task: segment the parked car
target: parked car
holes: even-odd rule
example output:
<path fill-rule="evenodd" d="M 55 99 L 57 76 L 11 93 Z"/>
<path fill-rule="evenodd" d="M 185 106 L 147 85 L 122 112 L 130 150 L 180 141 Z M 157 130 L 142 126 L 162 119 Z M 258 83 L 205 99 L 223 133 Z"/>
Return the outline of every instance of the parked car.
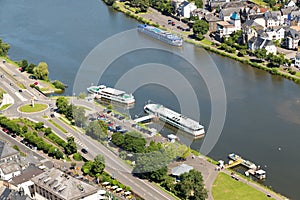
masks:
<path fill-rule="evenodd" d="M 10 135 L 14 138 L 16 138 L 18 136 L 15 134 Z"/>
<path fill-rule="evenodd" d="M 51 115 L 50 113 L 50 117 L 53 118 L 56 116 L 52 113 Z"/>
<path fill-rule="evenodd" d="M 168 20 L 168 24 L 171 24 L 172 22 L 172 20 Z"/>
<path fill-rule="evenodd" d="M 125 116 L 121 116 L 117 119 L 121 120 L 125 119 Z"/>

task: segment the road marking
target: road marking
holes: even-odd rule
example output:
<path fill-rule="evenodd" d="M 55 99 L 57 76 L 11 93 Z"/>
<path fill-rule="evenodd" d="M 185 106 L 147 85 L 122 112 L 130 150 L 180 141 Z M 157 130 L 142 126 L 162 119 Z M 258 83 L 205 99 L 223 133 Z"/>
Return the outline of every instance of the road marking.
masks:
<path fill-rule="evenodd" d="M 15 94 L 20 100 L 24 102 L 25 101 L 27 101 L 27 99 L 22 96 L 19 92 L 15 92 Z"/>

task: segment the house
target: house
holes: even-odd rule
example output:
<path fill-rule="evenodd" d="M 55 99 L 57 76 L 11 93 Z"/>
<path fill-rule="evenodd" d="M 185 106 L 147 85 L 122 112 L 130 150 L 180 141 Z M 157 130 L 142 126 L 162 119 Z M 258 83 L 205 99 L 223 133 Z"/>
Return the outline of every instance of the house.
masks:
<path fill-rule="evenodd" d="M 285 6 L 286 8 L 291 7 L 297 7 L 295 2 L 292 0 L 290 0 Z"/>
<path fill-rule="evenodd" d="M 284 39 L 285 35 L 285 29 L 281 27 L 277 28 L 268 28 L 265 30 L 263 31 L 265 32 L 267 37 L 266 38 L 266 39 L 271 40 L 280 40 Z"/>
<path fill-rule="evenodd" d="M 290 21 L 289 18 L 289 14 L 293 13 L 292 12 L 292 11 L 296 11 L 300 9 L 297 7 L 285 7 L 287 8 L 283 8 L 280 10 L 281 12 L 283 23 L 285 25 L 290 25 L 289 22 Z"/>
<path fill-rule="evenodd" d="M 204 19 L 206 15 L 210 14 L 211 13 L 207 10 L 202 8 L 199 8 L 195 9 L 193 12 L 192 10 L 192 14 L 191 12 L 192 16 L 197 16 L 199 20 L 200 19 Z"/>
<path fill-rule="evenodd" d="M 248 42 L 248 48 L 253 51 L 256 51 L 258 49 L 266 49 L 267 53 L 267 54 L 271 53 L 275 55 L 277 53 L 277 49 L 275 45 L 273 44 L 272 40 L 264 39 L 266 38 L 256 37 L 252 37 Z"/>
<path fill-rule="evenodd" d="M 298 52 L 297 51 L 295 58 L 295 64 L 294 62 L 295 67 L 300 68 L 300 53 Z"/>
<path fill-rule="evenodd" d="M 211 11 L 217 8 L 218 8 L 223 5 L 231 1 L 229 0 L 209 0 L 207 4 L 208 4 L 208 9 Z"/>
<path fill-rule="evenodd" d="M 256 23 L 263 27 L 266 27 L 266 21 L 264 15 L 265 14 L 254 14 L 256 15 L 252 15 L 248 17 L 248 20 L 252 20 Z"/>
<path fill-rule="evenodd" d="M 20 159 L 20 153 L 16 150 L 8 145 L 8 144 L 3 141 L 0 141 L 0 163 L 4 163 L 12 161 L 14 161 L 18 162 Z"/>
<path fill-rule="evenodd" d="M 241 9 L 239 8 L 234 7 L 232 8 L 225 8 L 220 10 L 219 14 L 219 18 L 223 21 L 230 21 L 230 18 L 234 12 L 239 13 Z"/>
<path fill-rule="evenodd" d="M 40 200 L 53 199 L 57 199 L 88 200 L 100 200 L 97 192 L 98 188 L 85 182 L 68 175 L 65 173 L 55 168 L 52 168 L 36 176 L 31 179 L 34 184 L 34 188 L 35 198 Z"/>
<path fill-rule="evenodd" d="M 186 0 L 171 0 L 171 4 L 174 8 L 174 10 L 177 10 L 178 9 L 180 4 L 181 4 Z"/>
<path fill-rule="evenodd" d="M 0 177 L 2 180 L 6 180 L 7 181 L 12 179 L 12 178 L 21 174 L 21 168 L 19 164 L 15 162 L 9 162 L 7 163 L 1 163 L 0 166 Z"/>
<path fill-rule="evenodd" d="M 20 191 L 13 190 L 4 186 L 1 186 L 0 189 L 0 199 L 3 200 L 31 200 L 31 198 L 30 198 L 25 194 L 24 193 L 21 189 Z"/>
<path fill-rule="evenodd" d="M 287 28 L 285 32 L 285 39 L 283 45 L 288 49 L 297 49 L 299 44 L 300 36 L 299 32 L 291 28 Z"/>
<path fill-rule="evenodd" d="M 204 18 L 205 21 L 208 22 L 209 26 L 209 30 L 210 32 L 214 32 L 217 31 L 217 23 L 221 21 L 221 19 L 217 17 L 212 14 L 208 14 L 210 15 L 206 15 Z"/>
<path fill-rule="evenodd" d="M 258 37 L 258 33 L 261 29 L 263 32 L 264 27 L 260 25 L 253 20 L 247 20 L 246 22 L 242 24 L 242 33 L 244 42 L 242 43 L 248 43 L 249 40 L 253 37 Z"/>
<path fill-rule="evenodd" d="M 281 12 L 279 11 L 267 11 L 269 12 L 264 13 L 266 25 L 266 27 L 274 27 L 279 26 L 283 24 L 283 19 L 281 15 Z"/>
<path fill-rule="evenodd" d="M 178 177 L 184 173 L 188 173 L 190 170 L 195 169 L 191 166 L 186 164 L 182 164 L 178 166 L 173 168 L 172 167 L 171 173 L 173 176 Z"/>
<path fill-rule="evenodd" d="M 221 22 L 217 22 L 217 26 L 216 37 L 217 40 L 221 41 L 223 37 L 227 37 L 236 30 L 234 26 L 235 25 L 233 25 L 226 21 L 219 21 Z"/>
<path fill-rule="evenodd" d="M 190 18 L 191 17 L 191 13 L 198 8 L 196 6 L 192 1 L 191 3 L 186 1 L 185 1 L 181 3 L 177 9 L 177 14 L 182 17 L 186 18 Z"/>
<path fill-rule="evenodd" d="M 44 172 L 44 171 L 32 164 L 30 164 L 26 169 L 22 171 L 20 175 L 18 176 L 13 177 L 10 183 L 11 184 L 15 186 L 18 190 L 23 190 L 25 194 L 32 198 L 33 198 L 34 194 L 34 183 L 30 180 L 34 177 Z"/>

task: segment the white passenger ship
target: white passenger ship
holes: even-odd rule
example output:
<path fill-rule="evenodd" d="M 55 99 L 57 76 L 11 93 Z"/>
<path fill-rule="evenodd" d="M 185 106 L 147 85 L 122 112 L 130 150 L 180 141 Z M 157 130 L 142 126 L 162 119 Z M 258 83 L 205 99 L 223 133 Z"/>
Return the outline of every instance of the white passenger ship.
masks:
<path fill-rule="evenodd" d="M 159 104 L 147 104 L 144 108 L 145 112 L 150 113 L 148 114 L 153 114 L 159 118 L 161 120 L 177 128 L 194 136 L 195 137 L 204 136 L 205 132 L 204 127 L 197 122 L 191 119 L 165 107 Z"/>
<path fill-rule="evenodd" d="M 97 86 L 92 86 L 88 88 L 87 89 L 89 93 L 95 94 L 95 98 L 102 99 L 110 100 L 113 101 L 124 104 L 131 105 L 129 104 L 134 104 L 135 100 L 133 95 L 132 94 L 128 94 L 123 91 L 108 87 L 107 87 L 104 85 L 101 85 Z"/>
<path fill-rule="evenodd" d="M 144 24 L 140 24 L 138 27 L 138 31 L 139 31 L 148 35 L 163 42 L 167 43 L 171 45 L 178 46 L 182 46 L 183 41 L 182 38 L 178 37 L 178 36 L 173 34 L 169 32 L 167 32 L 153 26 L 151 26 Z"/>

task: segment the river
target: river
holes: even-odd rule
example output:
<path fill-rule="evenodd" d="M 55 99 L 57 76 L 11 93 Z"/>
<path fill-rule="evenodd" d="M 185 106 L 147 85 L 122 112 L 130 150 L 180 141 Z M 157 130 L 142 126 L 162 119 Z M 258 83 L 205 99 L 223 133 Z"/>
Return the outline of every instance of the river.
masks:
<path fill-rule="evenodd" d="M 300 159 L 298 152 L 300 137 L 300 86 L 288 80 L 271 75 L 265 72 L 226 58 L 205 51 L 186 43 L 183 50 L 174 50 L 174 52 L 191 51 L 195 60 L 200 61 L 204 65 L 212 58 L 221 74 L 225 85 L 227 100 L 227 108 L 225 124 L 220 139 L 208 155 L 217 160 L 222 159 L 226 160 L 229 153 L 235 152 L 260 165 L 267 171 L 267 179 L 264 184 L 270 186 L 276 191 L 294 199 L 300 199 L 300 193 L 298 189 L 298 183 L 300 176 L 297 172 Z M 98 0 L 54 0 L 50 1 L 44 0 L 0 0 L 1 4 L 0 11 L 0 37 L 11 45 L 9 56 L 15 60 L 25 59 L 36 64 L 42 60 L 49 64 L 50 78 L 61 80 L 69 86 L 65 94 L 73 94 L 72 88 L 75 77 L 81 64 L 90 51 L 101 42 L 113 35 L 136 27 L 138 22 L 112 10 Z M 207 128 L 210 122 L 211 106 L 208 90 L 203 79 L 195 76 L 193 70 L 185 66 L 177 57 L 171 54 L 149 49 L 139 52 L 129 54 L 115 61 L 102 81 L 108 84 L 114 84 L 119 77 L 123 70 L 127 70 L 132 66 L 154 61 L 174 67 L 189 80 L 195 90 L 201 112 L 201 123 Z M 134 108 L 129 111 L 133 115 L 141 115 L 144 103 L 150 99 L 165 105 L 177 111 L 179 104 L 174 93 L 166 88 L 157 84 L 148 84 L 139 88 L 134 93 L 137 101 Z M 144 42 L 153 42 L 170 50 L 175 49 L 154 40 L 138 35 Z M 186 115 L 193 117 L 198 115 L 196 107 L 188 107 Z M 198 149 L 202 141 L 193 142 L 193 148 Z M 121 66 L 120 71 L 116 70 L 116 66 Z M 85 84 L 90 84 L 88 78 Z"/>

